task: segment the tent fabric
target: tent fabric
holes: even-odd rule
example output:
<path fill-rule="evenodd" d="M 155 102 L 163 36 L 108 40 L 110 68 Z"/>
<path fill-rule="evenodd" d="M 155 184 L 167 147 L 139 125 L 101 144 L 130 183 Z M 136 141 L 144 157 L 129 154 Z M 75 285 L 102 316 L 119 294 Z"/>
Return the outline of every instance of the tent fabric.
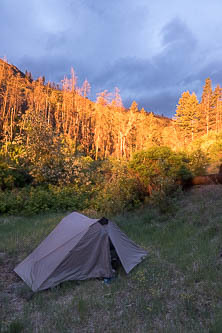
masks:
<path fill-rule="evenodd" d="M 109 247 L 109 240 L 105 232 L 101 232 L 100 226 L 98 223 L 91 226 L 88 231 L 78 244 L 69 254 L 48 279 L 41 287 L 41 288 L 45 289 L 56 285 L 65 280 L 84 280 L 89 278 L 100 277 L 112 277 L 112 270 L 110 258 Z"/>
<path fill-rule="evenodd" d="M 142 249 L 132 241 L 118 228 L 116 224 L 110 221 L 108 225 L 107 224 L 108 232 L 108 233 L 113 245 L 115 248 L 119 258 L 123 266 L 125 271 L 127 274 L 147 255 L 146 251 Z"/>
<path fill-rule="evenodd" d="M 91 219 L 81 214 L 74 212 L 65 217 L 45 239 L 40 244 L 22 263 L 17 266 L 14 270 L 32 289 L 33 291 L 42 290 L 41 285 L 52 273 L 55 269 L 63 260 L 68 253 L 75 247 L 91 225 L 98 221 L 98 219 Z"/>
<path fill-rule="evenodd" d="M 110 221 L 106 224 L 100 224 L 99 219 L 91 219 L 77 212 L 73 212 L 64 218 L 55 228 L 28 257 L 13 269 L 30 287 L 34 291 L 43 290 L 55 286 L 60 283 L 67 280 L 83 280 L 91 278 L 104 277 L 111 277 L 113 273 L 111 264 L 110 245 L 111 241 L 127 274 L 147 255 L 147 252 L 138 246 L 133 242 L 119 229 L 115 223 Z"/>

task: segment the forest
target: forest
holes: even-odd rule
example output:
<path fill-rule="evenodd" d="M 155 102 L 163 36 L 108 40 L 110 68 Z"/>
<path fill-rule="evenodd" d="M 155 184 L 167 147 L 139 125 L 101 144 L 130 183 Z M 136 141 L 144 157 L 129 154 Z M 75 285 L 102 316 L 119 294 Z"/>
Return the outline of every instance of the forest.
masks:
<path fill-rule="evenodd" d="M 109 215 L 136 208 L 148 200 L 167 199 L 169 195 L 176 192 L 181 181 L 192 176 L 206 173 L 210 167 L 216 169 L 222 160 L 222 88 L 218 85 L 213 90 L 211 78 L 206 78 L 200 102 L 194 92 L 184 91 L 178 102 L 173 119 L 157 115 L 150 111 L 139 109 L 135 100 L 129 108 L 124 108 L 118 88 L 111 92 L 105 91 L 98 93 L 95 103 L 89 99 L 90 85 L 87 79 L 79 88 L 74 68 L 71 69 L 70 77 L 65 77 L 60 83 L 46 82 L 44 76 L 34 80 L 30 72 L 23 72 L 0 58 L 0 214 L 34 214 L 47 211 L 62 211 L 91 209 Z"/>

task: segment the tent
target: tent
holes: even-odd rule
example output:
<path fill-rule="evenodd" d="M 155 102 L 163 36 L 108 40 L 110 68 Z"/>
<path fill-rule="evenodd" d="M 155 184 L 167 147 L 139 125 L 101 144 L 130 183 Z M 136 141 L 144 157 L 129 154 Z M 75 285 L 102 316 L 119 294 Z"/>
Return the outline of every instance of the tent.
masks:
<path fill-rule="evenodd" d="M 105 277 L 108 278 L 113 276 L 111 261 L 110 244 L 114 247 L 120 261 L 127 275 L 148 253 L 133 242 L 118 228 L 116 224 L 104 218 L 100 219 L 92 219 L 76 212 L 74 212 L 65 217 L 61 221 L 55 228 L 26 259 L 13 269 L 27 284 L 34 292 L 52 287 L 64 281 L 71 280 L 83 280 L 91 278 Z"/>

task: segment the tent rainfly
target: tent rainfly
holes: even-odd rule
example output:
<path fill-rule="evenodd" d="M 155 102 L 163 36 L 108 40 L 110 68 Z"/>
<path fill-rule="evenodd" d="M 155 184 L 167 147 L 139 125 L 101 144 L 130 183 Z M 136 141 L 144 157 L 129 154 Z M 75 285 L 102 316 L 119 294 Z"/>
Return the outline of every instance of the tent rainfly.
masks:
<path fill-rule="evenodd" d="M 79 213 L 73 212 L 64 218 L 55 228 L 26 259 L 16 266 L 14 270 L 26 283 L 34 292 L 53 287 L 64 281 L 71 280 L 83 280 L 91 278 L 105 277 L 108 278 L 113 276 L 111 260 L 110 244 L 114 247 L 120 261 L 127 275 L 148 253 L 133 242 L 118 228 L 116 224 L 104 218 L 100 219 L 91 219 Z"/>

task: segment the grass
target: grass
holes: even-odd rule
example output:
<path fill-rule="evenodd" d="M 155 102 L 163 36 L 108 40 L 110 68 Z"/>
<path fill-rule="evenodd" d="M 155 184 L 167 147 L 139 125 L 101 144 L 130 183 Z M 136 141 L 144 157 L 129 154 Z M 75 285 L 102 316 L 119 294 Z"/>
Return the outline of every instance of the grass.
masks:
<path fill-rule="evenodd" d="M 30 290 L 13 272 L 14 265 L 18 263 L 37 246 L 62 218 L 65 214 L 56 214 L 40 215 L 32 218 L 24 217 L 5 217 L 0 219 L 0 278 L 0 332 L 102 332 L 179 332 L 203 332 L 218 333 L 222 331 L 222 196 L 222 185 L 196 188 L 184 194 L 172 202 L 174 212 L 168 199 L 169 210 L 161 214 L 157 208 L 147 206 L 136 212 L 121 216 L 117 216 L 113 219 L 129 237 L 149 251 L 149 256 L 127 276 L 121 269 L 118 277 L 108 286 L 98 279 L 79 282 L 69 281 L 49 290 L 37 293 L 30 297 Z"/>

